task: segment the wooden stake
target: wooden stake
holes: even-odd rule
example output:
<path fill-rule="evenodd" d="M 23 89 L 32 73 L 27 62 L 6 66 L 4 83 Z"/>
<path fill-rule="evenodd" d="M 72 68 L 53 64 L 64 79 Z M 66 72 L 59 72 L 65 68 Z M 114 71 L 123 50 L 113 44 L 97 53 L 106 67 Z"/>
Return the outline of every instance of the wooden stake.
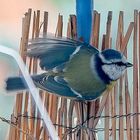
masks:
<path fill-rule="evenodd" d="M 130 114 L 131 112 L 131 102 L 130 95 L 128 87 L 128 82 L 127 71 L 125 74 L 125 94 L 126 108 L 125 106 L 126 110 L 126 114 Z M 129 115 L 127 118 L 126 116 L 126 121 L 127 135 L 127 140 L 132 140 L 131 124 L 131 119 Z M 127 56 L 127 48 L 125 52 L 126 58 Z"/>
<path fill-rule="evenodd" d="M 91 42 L 90 44 L 95 47 L 98 48 L 99 46 L 98 47 L 99 43 L 99 36 L 100 20 L 100 14 L 96 11 L 94 11 L 93 18 L 92 29 L 90 42 Z M 87 112 L 87 119 L 91 117 L 91 116 L 95 116 L 98 111 L 99 107 L 100 99 L 97 99 L 97 100 L 90 102 L 88 102 L 87 106 L 87 110 L 90 110 L 88 111 Z M 89 123 L 86 125 L 90 128 L 94 127 L 93 126 L 94 120 L 94 118 L 90 119 L 87 123 Z M 96 136 L 92 134 L 94 133 L 90 132 L 89 133 L 89 139 L 90 139 L 92 140 L 94 136 L 94 140 Z"/>
<path fill-rule="evenodd" d="M 112 116 L 115 116 L 116 114 L 116 96 L 118 92 L 118 84 L 117 82 L 114 88 L 114 92 L 111 93 L 111 104 L 112 108 L 111 106 L 111 112 Z M 112 118 L 112 140 L 116 140 L 116 118 Z"/>
<path fill-rule="evenodd" d="M 48 12 L 45 11 L 44 14 L 43 28 L 43 36 L 46 36 L 47 35 L 48 25 Z M 48 112 L 49 109 L 49 95 L 50 95 L 47 91 L 43 91 L 42 96 L 44 95 L 44 109 L 45 107 Z M 48 140 L 49 138 L 47 132 L 46 134 L 47 131 L 45 126 L 43 125 L 45 124 L 42 124 L 43 126 L 42 125 L 43 129 L 43 137 L 42 135 L 43 139 Z"/>
<path fill-rule="evenodd" d="M 124 52 L 126 48 L 131 35 L 134 28 L 134 22 L 131 22 L 129 25 L 128 29 L 123 40 L 122 41 L 122 47 L 121 52 Z"/>
<path fill-rule="evenodd" d="M 133 42 L 134 40 L 133 44 L 134 42 L 133 47 L 133 66 L 134 64 L 133 69 L 133 113 L 137 113 L 139 109 L 138 104 L 139 103 L 138 96 L 138 67 L 137 52 L 137 37 L 138 29 L 137 31 L 138 21 L 138 12 L 136 9 L 134 12 L 134 33 Z M 133 117 L 133 140 L 137 140 L 139 139 L 138 134 L 138 130 L 137 132 L 138 126 L 138 116 L 136 115 L 134 116 Z"/>
<path fill-rule="evenodd" d="M 34 18 L 36 18 L 32 20 L 34 21 L 33 25 L 33 27 L 32 38 L 34 36 L 36 37 L 34 38 L 39 37 L 39 30 L 40 16 L 40 12 L 41 11 L 37 10 L 37 17 L 35 13 L 34 14 Z M 30 110 L 31 108 L 30 115 L 34 117 L 37 116 L 35 115 L 36 113 L 36 106 L 34 100 L 33 101 L 32 96 L 30 96 L 31 103 Z M 36 131 L 35 132 L 36 123 L 37 122 L 33 119 L 31 120 L 30 121 L 30 131 L 31 135 L 34 135 Z M 33 69 L 32 70 L 33 74 L 36 74 L 37 72 L 38 63 L 36 58 L 34 58 L 33 61 Z M 36 129 L 38 129 L 41 127 L 37 127 Z"/>
<path fill-rule="evenodd" d="M 47 33 L 48 25 L 48 12 L 45 11 L 44 14 L 44 20 L 43 24 L 44 22 L 43 31 L 43 35 L 44 37 Z"/>
<path fill-rule="evenodd" d="M 91 37 L 90 41 L 91 39 L 90 43 L 91 42 L 90 44 L 97 48 L 99 47 L 99 39 L 100 25 L 100 12 L 99 14 L 96 10 L 95 12 L 94 10 L 92 27 Z"/>
<path fill-rule="evenodd" d="M 52 111 L 53 109 L 52 116 L 52 120 L 55 124 L 57 121 L 57 115 L 58 117 L 58 123 L 59 125 L 63 125 L 64 123 L 64 115 L 63 117 L 64 113 L 63 115 L 64 111 L 64 105 L 65 107 L 64 102 L 65 102 L 64 100 L 66 99 L 62 98 L 59 98 L 55 96 L 53 98 L 53 102 Z M 57 27 L 55 35 L 57 37 L 62 37 L 63 29 L 63 16 L 59 14 L 58 19 Z M 63 129 L 60 127 L 58 127 L 58 134 L 60 138 L 61 140 L 63 136 Z M 61 104 L 59 110 L 58 107 L 58 103 L 60 99 L 61 103 L 59 104 Z M 66 105 L 67 107 L 67 104 Z"/>

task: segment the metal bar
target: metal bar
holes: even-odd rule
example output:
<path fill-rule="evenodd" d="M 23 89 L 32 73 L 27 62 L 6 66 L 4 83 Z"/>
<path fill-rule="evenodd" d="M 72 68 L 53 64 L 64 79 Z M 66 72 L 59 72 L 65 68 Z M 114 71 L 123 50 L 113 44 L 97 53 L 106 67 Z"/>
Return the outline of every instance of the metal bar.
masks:
<path fill-rule="evenodd" d="M 8 55 L 15 59 L 20 69 L 23 76 L 24 77 L 29 89 L 31 94 L 32 94 L 32 96 L 34 99 L 38 108 L 43 119 L 49 133 L 52 140 L 57 140 L 59 139 L 58 134 L 57 134 L 48 114 L 43 105 L 39 95 L 39 92 L 35 86 L 29 74 L 28 70 L 24 64 L 24 63 L 21 57 L 17 52 L 10 48 L 6 47 L 2 45 L 0 45 L 0 52 Z"/>

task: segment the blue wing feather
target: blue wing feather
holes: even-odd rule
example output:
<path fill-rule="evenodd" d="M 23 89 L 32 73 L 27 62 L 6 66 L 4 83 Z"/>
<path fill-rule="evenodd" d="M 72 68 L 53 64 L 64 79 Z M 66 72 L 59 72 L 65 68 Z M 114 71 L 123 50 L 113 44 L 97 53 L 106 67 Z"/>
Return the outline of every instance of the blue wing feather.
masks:
<path fill-rule="evenodd" d="M 55 80 L 55 76 L 50 75 L 49 77 L 49 75 L 47 76 L 46 74 L 42 74 L 40 75 L 39 75 L 32 77 L 36 85 L 41 88 L 50 92 L 56 93 L 57 95 L 62 96 L 67 96 L 71 98 L 76 98 L 77 95 L 73 93 L 73 92 L 69 87 L 67 84 L 67 82 L 61 77 L 56 77 L 59 79 Z"/>
<path fill-rule="evenodd" d="M 76 91 L 69 87 L 68 83 L 62 78 L 64 77 L 58 76 L 48 75 L 44 73 L 45 74 L 37 75 L 32 77 L 34 82 L 37 86 L 38 87 L 40 88 L 56 94 L 60 96 L 68 97 L 69 98 L 73 98 L 79 100 L 92 100 L 96 98 L 97 96 L 96 94 L 92 94 L 92 92 L 90 96 L 88 95 L 81 95 L 80 93 L 76 93 Z"/>
<path fill-rule="evenodd" d="M 57 48 L 52 49 L 52 50 L 45 53 L 45 55 L 41 56 L 40 57 L 40 61 L 41 59 L 40 63 L 40 67 L 44 69 L 51 69 L 67 61 L 68 60 L 69 60 L 70 55 L 74 52 L 75 48 L 72 47 L 70 48 L 65 47 L 63 48 L 62 49 L 57 47 Z"/>
<path fill-rule="evenodd" d="M 84 42 L 79 41 L 66 38 L 57 38 L 53 37 L 55 38 L 38 38 L 32 41 L 30 45 L 29 43 L 27 55 L 30 57 L 36 57 L 40 59 L 40 66 L 41 68 L 46 70 L 50 70 L 56 67 L 58 67 L 63 64 L 63 65 L 70 60 L 73 53 L 75 52 L 77 53 L 80 49 L 84 49 L 92 53 L 98 52 L 99 51 L 95 48 Z M 77 52 L 76 51 L 76 49 L 79 47 L 81 47 Z"/>

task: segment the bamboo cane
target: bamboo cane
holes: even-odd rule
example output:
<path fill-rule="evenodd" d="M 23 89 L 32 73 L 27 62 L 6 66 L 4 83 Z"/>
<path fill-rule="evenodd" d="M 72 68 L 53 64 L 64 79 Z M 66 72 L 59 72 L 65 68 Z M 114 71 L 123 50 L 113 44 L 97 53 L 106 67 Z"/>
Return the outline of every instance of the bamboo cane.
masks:
<path fill-rule="evenodd" d="M 26 50 L 26 46 L 28 42 L 29 34 L 30 21 L 31 15 L 31 10 L 30 8 L 26 14 L 25 13 L 25 18 L 23 20 L 23 25 L 22 36 L 21 51 L 20 52 L 23 59 L 26 64 L 26 58 L 25 54 Z M 22 114 L 22 109 L 23 95 L 21 94 L 19 95 L 17 95 L 17 103 L 16 107 L 17 105 L 19 109 L 17 110 L 19 110 L 18 113 L 21 114 Z M 19 128 L 22 126 L 21 121 L 21 117 L 19 123 Z M 20 137 L 20 135 L 18 132 L 17 134 L 17 139 L 21 138 Z"/>
<path fill-rule="evenodd" d="M 33 32 L 32 34 L 34 37 L 35 35 L 35 38 L 39 36 L 39 30 L 40 16 L 40 12 L 41 11 L 37 10 L 36 19 L 34 19 L 35 21 L 34 25 L 35 23 L 34 27 L 33 25 L 34 29 L 33 31 L 35 31 L 34 35 L 33 35 Z M 30 95 L 31 104 L 30 109 L 31 109 L 30 112 L 31 116 L 35 116 L 36 112 L 36 108 L 37 109 L 34 101 Z M 30 125 L 29 123 L 30 127 L 30 131 L 31 135 L 34 135 L 35 133 L 36 122 L 33 118 L 31 121 L 30 119 Z M 36 58 L 34 58 L 33 61 L 33 69 L 32 70 L 33 74 L 36 74 L 37 72 L 38 63 Z"/>
<path fill-rule="evenodd" d="M 115 47 L 117 47 L 116 49 L 121 51 L 122 49 L 122 44 L 124 36 L 124 18 L 123 20 L 124 16 L 124 14 L 121 10 L 119 17 L 120 20 L 118 21 L 120 22 L 118 28 L 121 28 L 117 30 L 119 30 L 119 31 L 118 35 L 119 33 L 120 42 L 117 44 L 120 45 Z M 123 89 L 124 91 L 123 86 L 124 79 L 122 76 L 119 81 L 119 114 L 120 116 L 123 115 L 123 111 L 124 113 L 123 108 L 124 101 L 123 96 Z M 119 139 L 122 140 L 124 139 L 124 122 L 123 118 L 119 118 Z"/>
<path fill-rule="evenodd" d="M 100 21 L 100 13 L 99 13 L 96 11 L 93 12 L 92 26 L 92 30 L 91 34 L 90 43 L 91 45 L 97 48 L 99 48 L 99 37 Z M 100 99 L 97 99 L 97 100 L 90 102 L 88 102 L 88 104 L 87 109 L 90 111 L 88 112 L 87 113 L 87 117 L 95 116 L 99 108 Z M 94 120 L 94 118 L 93 118 L 89 120 L 88 123 L 88 127 L 91 128 L 92 128 Z M 92 132 L 89 132 L 89 139 L 90 139 L 92 140 L 94 136 L 94 139 L 96 139 L 95 133 L 94 135 Z"/>
<path fill-rule="evenodd" d="M 107 24 L 106 31 L 105 40 L 105 42 L 104 46 L 105 44 L 105 49 L 110 48 L 111 48 L 110 40 L 111 36 L 110 38 L 111 31 L 111 27 L 112 17 L 112 11 L 109 11 L 108 14 Z M 109 139 L 109 119 L 107 118 L 105 118 L 105 132 L 104 139 L 107 140 Z M 110 112 L 109 110 L 110 106 L 109 108 L 110 104 L 109 106 L 110 102 L 110 94 L 113 94 L 111 93 L 107 93 L 109 94 L 105 105 L 105 116 L 109 116 Z"/>
<path fill-rule="evenodd" d="M 139 104 L 138 95 L 138 67 L 137 52 L 137 36 L 138 30 L 137 32 L 138 20 L 138 12 L 136 9 L 134 12 L 134 31 L 133 42 L 134 40 L 133 44 L 134 42 L 133 47 L 133 65 L 134 63 L 133 70 L 133 113 L 137 113 L 139 109 L 138 108 L 138 102 Z M 137 116 L 133 116 L 133 140 L 138 140 L 138 130 L 137 132 L 138 126 L 138 116 L 136 115 Z"/>

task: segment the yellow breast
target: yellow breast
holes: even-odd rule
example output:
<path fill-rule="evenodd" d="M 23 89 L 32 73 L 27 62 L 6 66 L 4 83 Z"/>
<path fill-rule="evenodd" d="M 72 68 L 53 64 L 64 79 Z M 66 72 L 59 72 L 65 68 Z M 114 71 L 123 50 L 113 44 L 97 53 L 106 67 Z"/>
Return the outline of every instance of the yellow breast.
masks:
<path fill-rule="evenodd" d="M 112 81 L 111 83 L 107 85 L 107 90 L 109 91 L 113 88 L 116 83 L 116 81 Z"/>

